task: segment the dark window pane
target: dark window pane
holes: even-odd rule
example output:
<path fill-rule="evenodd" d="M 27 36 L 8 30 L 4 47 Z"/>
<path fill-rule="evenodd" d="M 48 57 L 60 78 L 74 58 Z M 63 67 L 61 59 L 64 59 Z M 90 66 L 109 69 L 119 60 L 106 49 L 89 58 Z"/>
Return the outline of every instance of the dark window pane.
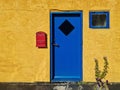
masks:
<path fill-rule="evenodd" d="M 106 26 L 106 14 L 93 14 L 92 17 L 92 26 Z"/>
<path fill-rule="evenodd" d="M 74 26 L 67 20 L 65 20 L 59 27 L 59 28 L 66 36 L 74 30 Z"/>

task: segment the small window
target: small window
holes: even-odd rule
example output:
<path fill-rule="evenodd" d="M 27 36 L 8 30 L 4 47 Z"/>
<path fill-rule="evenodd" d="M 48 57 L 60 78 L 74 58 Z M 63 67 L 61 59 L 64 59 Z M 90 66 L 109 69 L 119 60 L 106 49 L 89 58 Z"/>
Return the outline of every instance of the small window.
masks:
<path fill-rule="evenodd" d="M 89 15 L 89 22 L 90 28 L 109 28 L 109 12 L 90 12 Z"/>

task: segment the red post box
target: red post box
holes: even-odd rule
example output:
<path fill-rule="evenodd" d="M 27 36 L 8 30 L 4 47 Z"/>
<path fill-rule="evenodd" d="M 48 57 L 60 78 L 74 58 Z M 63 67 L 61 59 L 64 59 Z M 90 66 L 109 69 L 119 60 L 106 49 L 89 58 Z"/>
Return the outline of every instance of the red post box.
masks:
<path fill-rule="evenodd" d="M 47 36 L 45 32 L 40 32 L 42 31 L 36 33 L 36 47 L 41 48 L 46 48 L 47 46 Z"/>

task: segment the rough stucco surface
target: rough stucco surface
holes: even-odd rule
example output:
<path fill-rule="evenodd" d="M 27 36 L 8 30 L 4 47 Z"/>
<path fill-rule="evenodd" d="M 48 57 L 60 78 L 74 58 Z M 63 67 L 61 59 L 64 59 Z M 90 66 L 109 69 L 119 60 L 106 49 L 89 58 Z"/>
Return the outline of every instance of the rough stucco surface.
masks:
<path fill-rule="evenodd" d="M 38 81 L 49 82 L 50 80 L 50 48 L 49 44 L 50 38 L 50 26 L 49 15 L 50 11 L 55 10 L 82 10 L 83 12 L 83 81 L 94 81 L 94 58 L 97 58 L 99 60 L 102 70 L 103 62 L 102 57 L 107 56 L 108 58 L 110 67 L 109 68 L 109 73 L 106 78 L 110 81 L 115 82 L 120 82 L 120 67 L 119 69 L 120 61 L 120 53 L 119 55 L 120 49 L 120 17 L 119 19 L 120 11 L 120 0 L 59 0 L 5 0 L 0 0 L 0 82 L 31 82 Z M 89 11 L 93 11 L 91 10 L 102 10 L 109 11 L 110 13 L 110 28 L 106 30 L 107 29 L 102 29 L 97 30 L 97 29 L 94 30 L 89 28 Z M 38 49 L 35 44 L 36 43 L 35 39 L 35 35 L 37 31 L 43 31 L 47 33 L 48 48 L 42 49 Z"/>

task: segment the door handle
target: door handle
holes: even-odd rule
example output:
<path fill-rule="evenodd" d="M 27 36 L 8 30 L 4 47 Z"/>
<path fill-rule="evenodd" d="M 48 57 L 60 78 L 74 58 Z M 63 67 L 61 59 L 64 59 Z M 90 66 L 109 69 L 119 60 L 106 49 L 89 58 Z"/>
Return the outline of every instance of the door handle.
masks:
<path fill-rule="evenodd" d="M 54 43 L 51 45 L 58 47 L 59 47 L 59 45 L 55 43 Z"/>

